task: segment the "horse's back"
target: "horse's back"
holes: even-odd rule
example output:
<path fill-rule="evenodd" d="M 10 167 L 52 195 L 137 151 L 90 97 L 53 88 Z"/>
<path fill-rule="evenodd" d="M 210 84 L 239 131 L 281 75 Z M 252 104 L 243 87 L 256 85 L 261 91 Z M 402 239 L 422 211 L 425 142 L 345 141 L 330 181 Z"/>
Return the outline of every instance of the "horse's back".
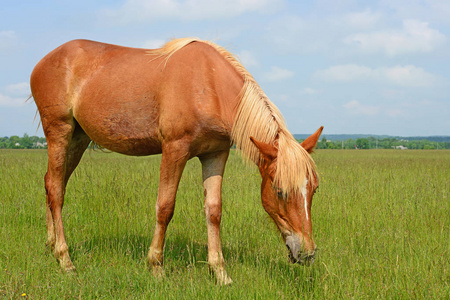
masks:
<path fill-rule="evenodd" d="M 113 151 L 134 155 L 144 155 L 160 153 L 163 141 L 190 138 L 192 143 L 203 144 L 198 138 L 227 140 L 232 125 L 229 120 L 242 84 L 242 79 L 231 71 L 232 67 L 220 57 L 219 53 L 206 44 L 194 43 L 178 51 L 167 61 L 163 58 L 149 56 L 144 49 L 130 48 L 84 40 L 75 40 L 58 47 L 41 60 L 33 72 L 31 80 L 32 91 L 42 119 L 45 132 L 47 123 L 53 122 L 55 118 L 74 118 L 93 141 Z"/>

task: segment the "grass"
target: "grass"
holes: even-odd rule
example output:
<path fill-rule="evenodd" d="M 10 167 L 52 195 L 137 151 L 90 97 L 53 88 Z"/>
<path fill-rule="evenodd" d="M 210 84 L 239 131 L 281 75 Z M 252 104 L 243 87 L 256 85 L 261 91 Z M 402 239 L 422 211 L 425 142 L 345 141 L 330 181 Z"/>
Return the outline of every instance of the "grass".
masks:
<path fill-rule="evenodd" d="M 39 150 L 0 150 L 0 299 L 176 299 L 191 298 L 226 299 L 327 299 L 346 298 L 364 299 L 385 298 L 406 299 L 415 298 L 450 299 L 450 203 L 449 199 L 450 151 L 412 151 L 372 150 L 362 151 L 320 150 L 314 155 L 321 177 L 319 191 L 314 198 L 312 214 L 315 239 L 320 254 L 311 268 L 288 264 L 286 250 L 274 226 L 260 203 L 259 192 L 260 178 L 256 168 L 245 165 L 237 153 L 232 152 L 226 170 L 223 191 L 222 238 L 227 270 L 234 281 L 233 286 L 221 287 L 216 285 L 206 263 L 207 253 L 206 223 L 203 211 L 200 162 L 195 158 L 187 164 L 178 193 L 175 214 L 167 234 L 165 253 L 166 279 L 157 281 L 146 270 L 145 259 L 153 233 L 159 170 L 159 156 L 139 158 L 88 151 L 69 182 L 63 213 L 66 233 L 72 259 L 78 270 L 77 275 L 69 275 L 62 272 L 46 248 L 45 205 L 43 178 L 46 168 L 46 152 Z"/>

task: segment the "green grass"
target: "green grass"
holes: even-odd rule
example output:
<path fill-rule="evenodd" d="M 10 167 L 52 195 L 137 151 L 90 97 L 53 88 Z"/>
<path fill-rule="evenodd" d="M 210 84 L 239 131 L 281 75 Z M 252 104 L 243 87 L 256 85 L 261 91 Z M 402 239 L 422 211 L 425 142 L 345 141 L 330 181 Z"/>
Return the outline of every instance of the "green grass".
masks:
<path fill-rule="evenodd" d="M 63 214 L 66 234 L 72 259 L 78 270 L 76 275 L 64 274 L 46 248 L 45 201 L 43 179 L 46 169 L 46 152 L 38 150 L 0 150 L 0 298 L 13 299 L 193 299 L 292 299 L 296 298 L 315 299 L 353 298 L 358 299 L 390 298 L 401 299 L 419 298 L 450 299 L 450 151 L 417 151 L 371 150 L 363 151 L 319 150 L 314 156 L 321 176 L 319 192 L 314 196 L 312 213 L 315 241 L 319 248 L 319 254 L 312 268 L 288 264 L 287 251 L 275 227 L 259 203 L 260 178 L 256 168 L 245 165 L 237 153 L 232 152 L 226 170 L 223 191 L 222 238 L 227 270 L 234 281 L 232 286 L 218 287 L 208 270 L 206 223 L 204 219 L 200 162 L 195 158 L 187 164 L 178 193 L 175 214 L 167 234 L 165 253 L 166 279 L 158 281 L 146 270 L 145 259 L 153 234 L 160 156 L 139 158 L 88 151 L 69 182 Z"/>

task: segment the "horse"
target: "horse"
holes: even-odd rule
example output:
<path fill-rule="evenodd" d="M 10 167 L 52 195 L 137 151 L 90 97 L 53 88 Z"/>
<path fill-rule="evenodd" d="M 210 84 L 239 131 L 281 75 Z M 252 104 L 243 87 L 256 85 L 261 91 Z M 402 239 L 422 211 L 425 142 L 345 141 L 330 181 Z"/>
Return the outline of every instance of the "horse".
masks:
<path fill-rule="evenodd" d="M 306 265 L 313 263 L 316 249 L 312 234 L 311 211 L 312 197 L 318 186 L 318 176 L 314 162 L 310 155 L 317 143 L 323 127 L 299 144 L 288 130 L 280 111 L 269 99 L 252 76 L 231 53 L 214 43 L 196 38 L 174 39 L 158 49 L 143 49 L 126 47 L 86 40 L 74 40 L 61 45 L 41 59 L 33 70 L 30 79 L 31 95 L 39 112 L 48 147 L 48 167 L 45 175 L 47 244 L 64 271 L 75 271 L 64 234 L 62 210 L 67 182 L 91 142 L 109 150 L 127 155 L 139 156 L 161 154 L 160 177 L 156 207 L 156 225 L 147 258 L 148 269 L 157 277 L 164 276 L 163 257 L 166 230 L 173 215 L 176 193 L 183 170 L 188 160 L 197 156 L 201 162 L 204 194 L 204 207 L 207 223 L 208 245 L 208 263 L 219 284 L 229 284 L 233 281 L 227 274 L 221 245 L 220 230 L 222 202 L 221 189 L 224 170 L 231 147 L 234 143 L 246 160 L 256 164 L 262 177 L 261 190 L 262 205 L 276 225 L 287 247 L 291 262 Z"/>

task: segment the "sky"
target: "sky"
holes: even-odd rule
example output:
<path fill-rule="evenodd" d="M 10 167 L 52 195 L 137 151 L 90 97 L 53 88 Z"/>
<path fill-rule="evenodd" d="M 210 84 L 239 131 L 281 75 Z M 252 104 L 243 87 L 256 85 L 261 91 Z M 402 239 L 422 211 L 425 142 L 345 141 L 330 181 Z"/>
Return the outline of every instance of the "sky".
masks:
<path fill-rule="evenodd" d="M 236 55 L 257 81 L 271 100 L 281 111 L 291 132 L 295 134 L 313 133 L 320 126 L 325 126 L 324 134 L 382 134 L 398 136 L 450 135 L 450 0 L 390 0 L 368 1 L 338 0 L 299 1 L 277 0 L 88 0 L 0 0 L 0 137 L 23 134 L 44 136 L 42 129 L 37 130 L 39 117 L 35 121 L 36 105 L 31 101 L 25 102 L 30 93 L 29 77 L 34 67 L 43 56 L 65 42 L 80 38 L 140 48 L 156 48 L 173 38 L 196 37 L 217 43 Z"/>

